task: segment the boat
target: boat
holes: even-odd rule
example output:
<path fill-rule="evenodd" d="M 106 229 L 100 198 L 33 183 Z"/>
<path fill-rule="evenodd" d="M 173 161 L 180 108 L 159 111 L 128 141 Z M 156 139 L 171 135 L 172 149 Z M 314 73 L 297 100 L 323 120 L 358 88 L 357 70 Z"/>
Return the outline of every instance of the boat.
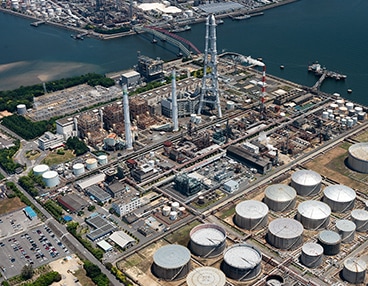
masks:
<path fill-rule="evenodd" d="M 217 25 L 223 24 L 225 22 L 221 19 L 217 19 L 216 22 Z"/>
<path fill-rule="evenodd" d="M 191 30 L 191 26 L 187 25 L 186 25 L 182 27 L 176 26 L 175 26 L 171 29 L 168 31 L 172 33 L 177 33 Z"/>
<path fill-rule="evenodd" d="M 231 17 L 233 21 L 234 20 L 243 20 L 251 18 L 251 16 L 249 15 L 240 15 L 238 16 L 233 16 Z"/>
<path fill-rule="evenodd" d="M 286 67 L 284 65 L 280 65 L 280 69 L 284 69 Z"/>
<path fill-rule="evenodd" d="M 157 43 L 157 39 L 153 38 L 152 41 L 152 43 Z"/>

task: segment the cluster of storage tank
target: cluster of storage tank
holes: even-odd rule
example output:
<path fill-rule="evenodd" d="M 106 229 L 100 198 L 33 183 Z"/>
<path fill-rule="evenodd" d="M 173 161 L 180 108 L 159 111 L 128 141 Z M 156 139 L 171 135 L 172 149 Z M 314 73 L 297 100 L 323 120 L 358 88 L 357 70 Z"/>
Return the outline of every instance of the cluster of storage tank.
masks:
<path fill-rule="evenodd" d="M 168 218 L 173 221 L 177 219 L 178 217 L 179 216 L 185 214 L 186 208 L 183 206 L 179 206 L 181 205 L 177 202 L 171 202 L 170 205 L 166 205 L 162 207 L 162 215 L 166 217 L 170 217 Z"/>
<path fill-rule="evenodd" d="M 88 172 L 89 171 L 97 168 L 99 163 L 99 165 L 103 165 L 107 164 L 107 155 L 102 154 L 97 157 L 97 159 L 95 158 L 88 158 L 85 162 L 85 164 L 81 163 L 77 163 L 72 166 L 72 168 L 74 176 L 79 176 L 85 173 L 87 168 Z"/>
<path fill-rule="evenodd" d="M 42 176 L 42 179 L 45 184 L 46 187 L 53 187 L 57 186 L 60 182 L 58 173 L 55 171 L 50 170 L 49 166 L 44 164 L 40 164 L 33 167 L 33 171 L 34 175 L 38 176 Z"/>
<path fill-rule="evenodd" d="M 346 127 L 350 128 L 357 124 L 358 121 L 364 121 L 366 117 L 366 113 L 361 106 L 354 106 L 354 103 L 350 102 L 345 102 L 344 99 L 339 99 L 334 103 L 330 104 L 329 108 L 322 112 L 322 118 L 326 120 L 334 120 L 340 123 L 342 127 Z"/>

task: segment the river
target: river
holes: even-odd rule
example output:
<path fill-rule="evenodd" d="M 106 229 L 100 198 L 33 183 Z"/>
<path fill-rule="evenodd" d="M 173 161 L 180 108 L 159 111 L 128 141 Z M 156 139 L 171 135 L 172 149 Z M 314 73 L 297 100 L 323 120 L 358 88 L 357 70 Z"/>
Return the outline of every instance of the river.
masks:
<path fill-rule="evenodd" d="M 262 57 L 267 67 L 268 73 L 305 85 L 312 86 L 318 78 L 307 72 L 307 65 L 317 60 L 327 68 L 348 75 L 347 79 L 343 81 L 326 80 L 320 89 L 331 93 L 338 92 L 346 98 L 368 105 L 368 97 L 365 97 L 366 90 L 368 56 L 366 52 L 368 44 L 368 40 L 366 36 L 368 1 L 360 0 L 301 0 L 297 2 L 266 11 L 264 15 L 241 21 L 226 19 L 224 24 L 217 27 L 217 43 L 218 51 L 234 51 L 257 58 Z M 144 55 L 170 60 L 176 57 L 178 50 L 164 43 L 152 44 L 149 36 L 133 36 L 105 41 L 87 38 L 82 41 L 72 39 L 69 31 L 45 25 L 36 28 L 29 25 L 30 20 L 6 14 L 0 12 L 0 23 L 2 39 L 0 45 L 0 89 L 9 89 L 25 85 L 91 72 L 105 73 L 132 68 L 137 62 L 137 51 Z M 203 51 L 204 47 L 205 23 L 193 25 L 191 30 L 179 34 L 189 40 Z M 346 93 L 349 88 L 353 90 L 353 94 Z M 284 65 L 285 69 L 281 70 L 279 65 Z"/>

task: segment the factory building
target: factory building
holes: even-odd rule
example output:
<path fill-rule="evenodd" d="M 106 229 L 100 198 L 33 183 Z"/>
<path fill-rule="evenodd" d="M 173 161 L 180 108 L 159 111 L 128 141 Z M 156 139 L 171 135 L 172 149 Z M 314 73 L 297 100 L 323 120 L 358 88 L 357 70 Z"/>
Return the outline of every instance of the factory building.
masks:
<path fill-rule="evenodd" d="M 195 114 L 198 108 L 198 106 L 200 98 L 199 93 L 179 92 L 178 93 L 177 97 L 178 117 L 184 117 L 192 115 L 190 114 Z M 170 97 L 168 98 L 162 99 L 161 104 L 161 111 L 162 115 L 163 115 L 170 118 L 172 117 L 172 98 Z"/>
<path fill-rule="evenodd" d="M 89 205 L 88 204 L 84 199 L 75 194 L 66 194 L 68 195 L 58 197 L 57 200 L 58 202 L 64 209 L 69 210 L 70 213 L 77 213 L 82 210 Z"/>
<path fill-rule="evenodd" d="M 232 146 L 232 145 L 228 147 L 227 152 L 227 156 L 236 160 L 250 167 L 251 168 L 256 168 L 259 173 L 264 174 L 271 170 L 272 166 L 272 163 L 268 160 L 266 160 L 258 156 L 254 156 L 245 149 L 241 147 L 237 146 Z"/>
<path fill-rule="evenodd" d="M 127 186 L 124 184 L 120 182 L 115 182 L 111 184 L 106 186 L 106 191 L 110 194 L 112 198 L 122 198 L 124 194 L 127 190 Z"/>
<path fill-rule="evenodd" d="M 122 105 L 119 103 L 113 103 L 104 107 L 103 112 L 103 118 L 104 126 L 107 130 L 114 129 L 114 125 L 120 123 L 124 122 L 124 117 Z"/>
<path fill-rule="evenodd" d="M 59 134 L 54 134 L 48 131 L 44 133 L 45 134 L 38 138 L 38 146 L 41 150 L 45 151 L 46 150 L 58 148 L 64 144 L 64 136 Z"/>
<path fill-rule="evenodd" d="M 88 112 L 81 114 L 78 120 L 78 127 L 79 135 L 82 139 L 87 138 L 88 138 L 88 133 L 97 132 L 98 132 L 101 127 L 101 121 L 97 112 Z"/>
<path fill-rule="evenodd" d="M 144 165 L 137 166 L 130 169 L 131 176 L 139 183 L 152 177 L 156 175 L 157 171 L 157 170 L 152 167 L 151 165 L 147 164 L 142 164 Z"/>
<path fill-rule="evenodd" d="M 64 118 L 56 120 L 56 133 L 64 136 L 64 140 L 66 140 L 70 137 L 76 137 L 78 136 L 76 128 L 75 120 L 71 117 L 66 117 L 68 118 Z"/>
<path fill-rule="evenodd" d="M 158 58 L 157 59 L 153 59 L 146 56 L 140 55 L 138 59 L 138 72 L 139 72 L 141 76 L 145 78 L 147 82 L 156 81 L 163 79 L 164 75 L 163 68 L 164 61 Z"/>
<path fill-rule="evenodd" d="M 129 106 L 130 116 L 132 120 L 139 118 L 137 117 L 144 114 L 146 115 L 149 111 L 149 109 L 147 101 L 145 99 L 137 97 L 133 97 L 135 98 L 131 98 L 129 102 Z"/>
<path fill-rule="evenodd" d="M 117 203 L 112 203 L 112 207 L 119 216 L 123 216 L 131 212 L 140 207 L 143 205 L 148 203 L 148 201 L 143 198 L 141 198 L 134 193 L 125 193 L 123 199 Z"/>
<path fill-rule="evenodd" d="M 126 85 L 128 89 L 136 86 L 140 83 L 141 74 L 136 71 L 133 71 L 133 70 L 122 74 L 119 81 L 120 85 Z"/>
<path fill-rule="evenodd" d="M 190 177 L 186 174 L 177 174 L 174 179 L 175 187 L 175 189 L 181 193 L 182 194 L 188 196 L 190 196 L 197 193 L 202 190 L 202 185 L 200 181 L 195 178 Z"/>
<path fill-rule="evenodd" d="M 110 200 L 111 199 L 111 195 L 98 186 L 97 185 L 93 185 L 88 187 L 84 190 L 87 195 L 89 195 L 91 199 L 95 200 L 100 203 L 104 203 Z"/>

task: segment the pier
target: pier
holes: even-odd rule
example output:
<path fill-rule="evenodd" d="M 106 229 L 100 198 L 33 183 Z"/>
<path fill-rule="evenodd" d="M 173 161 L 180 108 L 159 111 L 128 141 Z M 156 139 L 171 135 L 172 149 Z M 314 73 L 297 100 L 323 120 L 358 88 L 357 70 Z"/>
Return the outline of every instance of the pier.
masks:
<path fill-rule="evenodd" d="M 313 85 L 312 89 L 315 90 L 316 90 L 322 85 L 323 81 L 327 78 L 331 78 L 337 80 L 344 80 L 348 77 L 346 75 L 336 72 L 328 70 L 324 67 L 323 67 L 318 63 L 317 62 L 313 64 L 309 66 L 308 67 L 308 72 L 313 72 L 316 76 L 320 76 L 320 77 L 317 82 Z"/>
<path fill-rule="evenodd" d="M 30 25 L 35 27 L 39 27 L 37 26 L 47 23 L 45 21 L 41 20 L 40 21 L 34 22 L 33 21 Z"/>

